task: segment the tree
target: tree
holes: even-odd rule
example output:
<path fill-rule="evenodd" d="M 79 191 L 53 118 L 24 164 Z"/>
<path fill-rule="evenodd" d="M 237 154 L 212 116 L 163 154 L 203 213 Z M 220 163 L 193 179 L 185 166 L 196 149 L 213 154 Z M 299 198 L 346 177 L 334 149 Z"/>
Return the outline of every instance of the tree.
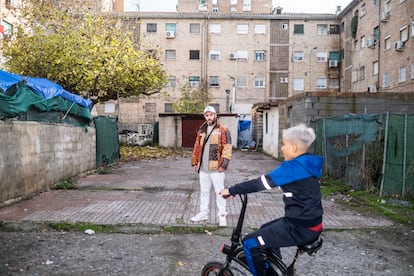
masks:
<path fill-rule="evenodd" d="M 207 91 L 203 90 L 198 90 L 192 91 L 187 87 L 182 88 L 182 92 L 183 91 L 181 99 L 173 104 L 173 108 L 175 112 L 180 113 L 202 113 L 205 107 L 209 101 L 209 99 Z"/>
<path fill-rule="evenodd" d="M 71 1 L 45 1 L 29 0 L 31 8 L 27 9 L 26 19 L 28 23 L 28 28 L 20 28 L 17 38 L 4 47 L 4 54 L 8 60 L 5 65 L 7 70 L 24 75 L 47 78 L 61 85 L 68 91 L 88 97 L 95 101 L 105 100 L 131 96 L 158 94 L 167 81 L 167 77 L 157 58 L 157 53 L 138 48 L 142 45 L 134 43 L 134 36 L 120 24 L 119 18 L 96 12 L 85 5 L 85 0 Z"/>

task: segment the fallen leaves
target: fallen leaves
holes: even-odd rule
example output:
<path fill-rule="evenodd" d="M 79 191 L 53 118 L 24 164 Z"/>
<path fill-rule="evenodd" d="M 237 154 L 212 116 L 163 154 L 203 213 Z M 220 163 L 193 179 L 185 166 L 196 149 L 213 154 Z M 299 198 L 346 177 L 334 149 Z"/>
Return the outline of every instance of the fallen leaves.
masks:
<path fill-rule="evenodd" d="M 184 157 L 189 158 L 191 155 L 191 151 L 187 149 L 173 149 L 160 147 L 148 146 L 121 146 L 120 148 L 121 162 L 124 162 L 140 160 L 161 159 L 170 158 L 174 159 Z"/>

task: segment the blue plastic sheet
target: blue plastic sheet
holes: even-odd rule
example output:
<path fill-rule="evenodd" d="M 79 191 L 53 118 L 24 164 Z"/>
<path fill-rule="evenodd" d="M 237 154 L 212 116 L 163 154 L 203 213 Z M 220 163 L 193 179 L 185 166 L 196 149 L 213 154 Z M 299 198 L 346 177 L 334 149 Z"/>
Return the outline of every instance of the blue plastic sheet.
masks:
<path fill-rule="evenodd" d="M 41 95 L 44 99 L 48 99 L 59 96 L 68 100 L 76 103 L 82 106 L 90 109 L 92 105 L 92 101 L 89 99 L 85 99 L 79 95 L 74 94 L 69 92 L 64 89 L 59 85 L 47 79 L 43 78 L 36 78 L 19 75 L 0 70 L 0 87 L 4 92 L 11 86 L 17 83 L 24 81 L 26 85 L 34 90 L 37 94 Z"/>

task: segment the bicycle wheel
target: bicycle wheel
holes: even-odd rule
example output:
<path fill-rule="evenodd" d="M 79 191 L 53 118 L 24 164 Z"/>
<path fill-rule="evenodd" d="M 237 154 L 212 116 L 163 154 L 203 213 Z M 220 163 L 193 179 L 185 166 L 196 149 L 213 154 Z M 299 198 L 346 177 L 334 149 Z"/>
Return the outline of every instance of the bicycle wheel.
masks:
<path fill-rule="evenodd" d="M 202 270 L 201 276 L 207 276 L 218 275 L 220 270 L 223 268 L 223 264 L 219 262 L 210 262 L 205 265 Z M 223 272 L 223 276 L 233 276 L 233 274 L 230 270 L 226 269 Z"/>

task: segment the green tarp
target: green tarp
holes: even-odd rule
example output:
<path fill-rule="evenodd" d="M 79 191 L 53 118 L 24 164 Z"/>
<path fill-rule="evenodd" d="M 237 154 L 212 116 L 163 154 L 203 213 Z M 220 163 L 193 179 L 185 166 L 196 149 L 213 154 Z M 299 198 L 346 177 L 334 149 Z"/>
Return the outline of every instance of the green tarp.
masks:
<path fill-rule="evenodd" d="M 0 119 L 11 118 L 16 118 L 19 120 L 23 120 L 40 121 L 54 123 L 67 123 L 80 126 L 89 125 L 91 119 L 91 115 L 89 109 L 69 100 L 59 96 L 47 99 L 35 92 L 23 82 L 11 86 L 3 93 L 0 92 Z"/>

